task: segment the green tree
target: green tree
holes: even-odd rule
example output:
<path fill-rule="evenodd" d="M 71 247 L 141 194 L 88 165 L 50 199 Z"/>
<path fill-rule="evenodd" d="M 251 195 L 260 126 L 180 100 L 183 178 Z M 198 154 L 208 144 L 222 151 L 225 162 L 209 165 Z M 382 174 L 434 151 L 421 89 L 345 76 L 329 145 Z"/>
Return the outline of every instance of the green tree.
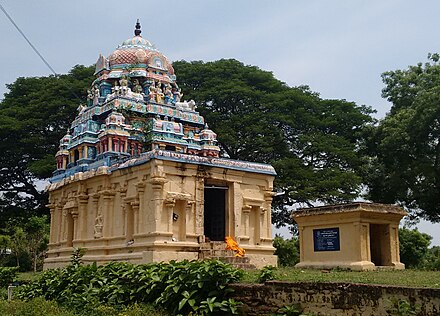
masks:
<path fill-rule="evenodd" d="M 362 151 L 365 144 L 365 133 L 373 122 L 370 108 L 342 100 L 329 100 L 321 99 L 318 94 L 311 92 L 308 87 L 290 87 L 275 78 L 272 73 L 261 70 L 254 66 L 247 66 L 236 60 L 231 59 L 205 63 L 200 61 L 192 62 L 179 61 L 173 64 L 186 99 L 195 99 L 199 111 L 217 134 L 223 153 L 232 158 L 273 164 L 278 174 L 275 185 L 278 194 L 274 199 L 273 221 L 279 226 L 291 222 L 290 213 L 293 205 L 298 204 L 311 206 L 320 202 L 328 203 L 348 201 L 357 198 L 363 180 L 362 176 L 367 160 Z"/>
<path fill-rule="evenodd" d="M 406 208 L 413 219 L 420 217 L 433 222 L 440 222 L 440 71 L 439 54 L 429 55 L 429 61 L 424 64 L 420 63 L 405 70 L 399 70 L 387 72 L 381 75 L 386 86 L 383 90 L 383 96 L 393 104 L 391 110 L 372 133 L 369 142 L 369 151 L 372 158 L 369 171 L 366 178 L 366 182 L 369 188 L 368 197 L 375 202 L 398 203 Z"/>
<path fill-rule="evenodd" d="M 298 238 L 294 237 L 290 239 L 284 239 L 283 237 L 276 235 L 273 241 L 273 245 L 276 249 L 274 254 L 278 256 L 278 264 L 285 267 L 294 266 L 300 261 L 300 257 L 299 242 Z"/>
<path fill-rule="evenodd" d="M 428 250 L 427 261 L 424 267 L 430 270 L 440 271 L 440 246 L 433 246 Z"/>
<path fill-rule="evenodd" d="M 26 232 L 27 244 L 28 250 L 32 258 L 33 268 L 34 272 L 38 271 L 37 270 L 37 265 L 39 260 L 42 256 L 42 254 L 46 251 L 48 242 L 49 234 L 49 228 L 48 220 L 47 216 L 32 216 L 29 220 L 26 226 Z"/>
<path fill-rule="evenodd" d="M 11 237 L 11 246 L 12 254 L 16 261 L 16 266 L 20 268 L 20 259 L 24 256 L 22 255 L 26 255 L 27 250 L 27 246 L 28 246 L 25 232 L 21 227 L 17 227 L 16 226 L 15 231 Z"/>
<path fill-rule="evenodd" d="M 7 254 L 7 250 L 10 249 L 11 244 L 11 240 L 10 236 L 6 235 L 0 235 L 0 266 L 3 265 L 4 257 L 5 257 L 9 254 Z"/>
<path fill-rule="evenodd" d="M 428 252 L 428 248 L 432 237 L 428 234 L 419 232 L 417 229 L 411 230 L 407 228 L 400 228 L 399 231 L 400 255 L 400 259 L 402 263 L 404 263 L 407 268 L 418 268 L 423 267 L 427 259 Z"/>
<path fill-rule="evenodd" d="M 17 217 L 19 222 L 33 214 L 41 213 L 45 208 L 46 195 L 37 184 L 39 179 L 47 179 L 55 169 L 55 162 L 54 158 L 60 139 L 75 116 L 76 109 L 80 103 L 85 103 L 86 90 L 93 80 L 93 67 L 76 66 L 66 75 L 31 78 L 18 78 L 14 83 L 7 85 L 8 90 L 0 104 L 0 150 L 2 154 L 0 158 L 0 220 L 2 224 L 12 217 Z"/>

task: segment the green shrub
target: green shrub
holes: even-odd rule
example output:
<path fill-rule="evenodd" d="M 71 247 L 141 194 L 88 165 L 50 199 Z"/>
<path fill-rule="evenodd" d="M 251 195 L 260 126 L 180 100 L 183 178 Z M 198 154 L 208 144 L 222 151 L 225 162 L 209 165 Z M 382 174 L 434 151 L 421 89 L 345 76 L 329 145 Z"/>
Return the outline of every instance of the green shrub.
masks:
<path fill-rule="evenodd" d="M 92 307 L 89 306 L 83 309 L 77 309 L 62 307 L 55 302 L 45 300 L 40 297 L 27 301 L 19 301 L 15 300 L 10 302 L 4 300 L 0 300 L 0 315 L 5 316 L 75 316 L 81 316 L 85 315 L 92 316 L 166 316 L 170 315 L 159 309 L 150 305 L 133 304 L 127 307 L 118 307 L 103 305 Z"/>
<path fill-rule="evenodd" d="M 285 306 L 279 309 L 277 314 L 273 315 L 276 316 L 307 316 L 307 315 L 302 313 L 302 310 L 299 304 L 295 304 L 291 305 Z"/>
<path fill-rule="evenodd" d="M 74 258 L 69 266 L 62 269 L 45 271 L 38 280 L 20 288 L 16 296 L 22 299 L 31 299 L 37 297 L 43 297 L 47 300 L 53 300 L 64 306 L 77 310 L 91 309 L 96 311 L 101 304 L 115 309 L 133 304 L 143 304 L 147 303 L 162 307 L 175 315 L 187 315 L 191 313 L 195 315 L 230 315 L 237 314 L 238 303 L 227 298 L 231 290 L 227 284 L 239 281 L 243 272 L 217 260 L 197 261 L 189 261 L 135 265 L 127 263 L 112 263 L 102 266 L 91 265 L 83 266 L 78 258 Z"/>
<path fill-rule="evenodd" d="M 294 266 L 299 262 L 299 242 L 297 238 L 285 239 L 279 236 L 276 236 L 273 241 L 273 245 L 276 249 L 274 254 L 278 256 L 278 265 L 283 267 Z"/>
<path fill-rule="evenodd" d="M 62 309 L 54 302 L 47 301 L 40 297 L 31 300 L 27 302 L 21 301 L 5 301 L 0 300 L 0 315 L 5 316 L 42 316 L 40 315 L 49 316 L 75 316 L 74 312 L 67 311 Z"/>
<path fill-rule="evenodd" d="M 18 269 L 17 267 L 0 267 L 0 287 L 5 287 L 9 284 L 13 282 L 17 275 Z"/>
<path fill-rule="evenodd" d="M 391 301 L 392 305 L 391 309 L 388 312 L 392 315 L 399 316 L 403 316 L 418 315 L 419 311 L 420 311 L 420 307 L 418 304 L 414 305 L 411 304 L 411 303 L 404 299 L 396 299 Z"/>
<path fill-rule="evenodd" d="M 260 271 L 260 272 L 258 276 L 258 283 L 263 283 L 269 280 L 271 280 L 275 279 L 275 273 L 276 267 L 274 267 L 270 265 L 263 267 Z"/>

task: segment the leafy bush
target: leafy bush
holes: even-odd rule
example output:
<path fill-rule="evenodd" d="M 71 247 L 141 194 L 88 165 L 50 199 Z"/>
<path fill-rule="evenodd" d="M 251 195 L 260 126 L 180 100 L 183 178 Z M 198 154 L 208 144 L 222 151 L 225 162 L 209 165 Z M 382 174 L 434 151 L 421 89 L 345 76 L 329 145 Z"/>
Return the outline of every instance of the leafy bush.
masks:
<path fill-rule="evenodd" d="M 297 238 L 285 239 L 279 236 L 275 236 L 273 241 L 273 245 L 276 249 L 274 254 L 278 256 L 278 262 L 279 266 L 285 266 L 283 267 L 291 266 L 295 266 L 299 261 L 299 242 Z"/>
<path fill-rule="evenodd" d="M 125 307 L 117 307 L 102 305 L 95 307 L 90 307 L 80 310 L 64 307 L 52 301 L 48 301 L 41 297 L 26 301 L 19 301 L 15 300 L 9 302 L 4 300 L 0 300 L 0 315 L 5 316 L 39 316 L 43 315 L 48 316 L 80 316 L 84 315 L 93 316 L 167 316 L 168 314 L 150 305 L 142 305 L 136 304 Z"/>
<path fill-rule="evenodd" d="M 419 311 L 420 311 L 420 307 L 418 304 L 414 305 L 411 304 L 411 303 L 404 299 L 396 299 L 391 301 L 392 305 L 391 309 L 388 312 L 392 315 L 399 316 L 403 316 L 418 315 Z"/>
<path fill-rule="evenodd" d="M 301 316 L 314 315 L 312 314 L 304 314 L 303 315 L 302 310 L 299 304 L 295 304 L 291 305 L 285 306 L 279 309 L 277 314 L 273 315 L 276 316 Z"/>
<path fill-rule="evenodd" d="M 187 315 L 191 313 L 195 315 L 236 315 L 238 303 L 227 298 L 231 290 L 227 284 L 239 281 L 243 272 L 217 260 L 197 261 L 189 261 L 135 265 L 127 263 L 112 263 L 102 266 L 90 265 L 84 266 L 80 264 L 77 257 L 70 265 L 62 269 L 45 271 L 38 280 L 19 289 L 17 297 L 24 299 L 31 299 L 37 297 L 43 297 L 48 300 L 53 300 L 64 306 L 76 309 L 95 308 L 103 304 L 111 307 L 126 306 L 136 303 L 148 303 L 165 308 L 174 315 Z"/>
<path fill-rule="evenodd" d="M 276 267 L 274 267 L 270 265 L 263 267 L 260 271 L 259 275 L 258 276 L 258 281 L 259 283 L 263 283 L 269 280 L 271 280 L 275 279 L 275 273 Z"/>
<path fill-rule="evenodd" d="M 0 287 L 4 287 L 13 282 L 16 277 L 18 271 L 18 267 L 0 267 Z"/>

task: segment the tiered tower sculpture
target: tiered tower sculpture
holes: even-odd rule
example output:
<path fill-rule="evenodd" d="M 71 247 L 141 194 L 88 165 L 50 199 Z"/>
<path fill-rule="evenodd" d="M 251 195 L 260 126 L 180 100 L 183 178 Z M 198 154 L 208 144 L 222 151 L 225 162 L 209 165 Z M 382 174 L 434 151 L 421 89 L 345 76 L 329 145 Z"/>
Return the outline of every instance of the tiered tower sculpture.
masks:
<path fill-rule="evenodd" d="M 111 165 L 127 158 L 139 156 L 141 152 L 158 149 L 208 157 L 218 157 L 220 150 L 217 145 L 216 134 L 205 124 L 204 119 L 196 110 L 195 101 L 182 101 L 182 93 L 176 82 L 173 68 L 168 59 L 147 40 L 141 37 L 141 28 L 139 20 L 136 24 L 135 36 L 125 41 L 107 58 L 100 55 L 96 63 L 96 78 L 88 92 L 87 104 L 78 106 L 79 112 L 67 133 L 60 141 L 60 150 L 56 153 L 57 167 L 56 175 L 64 176 L 103 165 Z"/>

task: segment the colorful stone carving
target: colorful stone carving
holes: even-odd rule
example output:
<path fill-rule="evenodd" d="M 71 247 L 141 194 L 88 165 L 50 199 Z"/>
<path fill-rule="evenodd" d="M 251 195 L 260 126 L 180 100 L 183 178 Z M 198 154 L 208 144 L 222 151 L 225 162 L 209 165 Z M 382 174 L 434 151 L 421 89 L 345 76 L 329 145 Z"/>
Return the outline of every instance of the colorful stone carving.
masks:
<path fill-rule="evenodd" d="M 150 42 L 141 36 L 140 24 L 137 22 L 134 37 L 125 41 L 107 58 L 100 55 L 96 64 L 95 79 L 87 92 L 87 106 L 82 105 L 78 107 L 78 114 L 67 133 L 60 142 L 60 148 L 56 155 L 57 167 L 53 179 L 59 179 L 62 174 L 82 166 L 84 170 L 92 170 L 94 165 L 99 166 L 105 161 L 105 165 L 109 166 L 153 150 L 160 150 L 206 157 L 218 157 L 220 150 L 217 144 L 216 134 L 205 126 L 204 120 L 196 110 L 194 101 L 182 101 L 183 94 L 177 84 L 172 65 L 166 57 Z"/>

